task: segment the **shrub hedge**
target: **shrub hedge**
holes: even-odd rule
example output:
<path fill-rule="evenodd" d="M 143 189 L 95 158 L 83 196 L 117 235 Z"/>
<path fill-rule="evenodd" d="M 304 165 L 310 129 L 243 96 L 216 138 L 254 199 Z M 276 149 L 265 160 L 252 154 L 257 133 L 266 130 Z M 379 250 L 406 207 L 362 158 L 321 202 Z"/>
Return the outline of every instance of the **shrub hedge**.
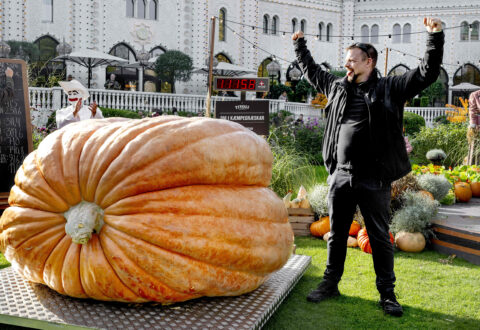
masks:
<path fill-rule="evenodd" d="M 420 131 L 422 127 L 425 127 L 425 119 L 421 116 L 417 114 L 410 112 L 406 111 L 405 110 L 403 119 L 403 123 L 405 130 L 405 134 L 411 136 Z"/>

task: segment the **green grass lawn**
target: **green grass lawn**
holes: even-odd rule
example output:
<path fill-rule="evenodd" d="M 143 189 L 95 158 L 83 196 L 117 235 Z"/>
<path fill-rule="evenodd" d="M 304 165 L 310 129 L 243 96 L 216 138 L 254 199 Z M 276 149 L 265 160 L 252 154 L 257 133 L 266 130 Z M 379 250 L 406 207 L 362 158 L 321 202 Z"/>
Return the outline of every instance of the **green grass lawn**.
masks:
<path fill-rule="evenodd" d="M 339 286 L 342 296 L 316 304 L 307 302 L 305 297 L 321 280 L 326 262 L 327 250 L 325 241 L 313 238 L 296 238 L 297 254 L 312 256 L 312 263 L 305 274 L 266 325 L 266 329 L 398 329 L 480 329 L 480 266 L 474 265 L 460 259 L 454 259 L 450 265 L 442 263 L 448 256 L 432 251 L 425 251 L 419 254 L 395 252 L 396 291 L 398 298 L 404 309 L 404 316 L 400 318 L 384 315 L 377 303 L 379 296 L 375 286 L 375 276 L 371 255 L 362 252 L 358 249 L 348 249 L 345 272 Z"/>
<path fill-rule="evenodd" d="M 5 258 L 3 255 L 3 254 L 0 253 L 0 269 L 10 266 L 10 264 Z"/>

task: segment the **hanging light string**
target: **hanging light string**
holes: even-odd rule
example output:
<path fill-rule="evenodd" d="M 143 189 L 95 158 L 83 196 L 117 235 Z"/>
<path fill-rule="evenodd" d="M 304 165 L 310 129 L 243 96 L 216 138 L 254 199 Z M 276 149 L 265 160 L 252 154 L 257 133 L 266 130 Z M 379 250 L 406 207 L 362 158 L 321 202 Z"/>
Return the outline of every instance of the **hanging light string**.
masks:
<path fill-rule="evenodd" d="M 397 33 L 379 34 L 374 36 L 391 38 L 394 36 L 410 35 L 427 33 L 427 31 L 415 31 L 417 32 L 401 33 Z M 224 21 L 250 28 L 254 30 L 257 29 L 263 30 L 263 27 L 256 26 L 230 20 L 224 18 Z M 351 38 L 352 40 L 355 38 L 360 38 L 363 36 L 353 35 L 331 35 L 330 38 Z M 457 26 L 443 28 L 443 30 L 455 29 L 462 28 L 462 24 Z M 314 34 L 304 33 L 305 36 L 312 36 L 319 39 L 320 35 L 318 34 Z M 277 32 L 283 35 L 293 32 L 289 31 L 284 31 L 280 30 Z M 471 30 L 473 28 L 473 24 L 470 24 L 469 27 Z M 272 30 L 268 27 L 267 28 L 268 30 Z"/>
<path fill-rule="evenodd" d="M 288 60 L 278 56 L 256 45 L 252 42 L 241 35 L 227 25 L 224 26 L 231 31 L 235 35 L 239 38 L 242 39 L 249 44 L 255 49 L 261 50 L 271 56 L 273 61 L 278 60 L 276 59 L 281 60 L 289 64 L 292 62 Z"/>
<path fill-rule="evenodd" d="M 419 56 L 407 53 L 404 52 L 390 47 L 387 48 L 391 51 L 394 51 L 403 55 L 404 56 L 408 56 L 418 59 L 416 60 L 420 60 L 424 58 Z M 461 64 L 459 63 L 455 64 L 447 63 L 442 63 L 443 66 L 450 66 L 457 67 Z"/>
<path fill-rule="evenodd" d="M 278 59 L 283 61 L 288 64 L 292 62 L 288 60 L 281 57 L 277 56 L 269 51 L 258 46 L 253 42 L 252 42 L 244 37 L 233 29 L 231 28 L 227 25 L 224 26 L 229 30 L 233 32 L 232 33 L 252 46 L 252 48 L 260 50 L 269 55 L 274 61 Z M 391 51 L 394 51 L 404 56 L 408 56 L 418 59 L 416 60 L 420 60 L 424 57 L 419 57 L 419 56 L 407 53 L 404 52 L 390 47 L 387 48 Z M 442 63 L 443 66 L 448 66 L 457 67 L 461 64 Z M 380 53 L 383 53 L 383 50 L 381 50 Z"/>

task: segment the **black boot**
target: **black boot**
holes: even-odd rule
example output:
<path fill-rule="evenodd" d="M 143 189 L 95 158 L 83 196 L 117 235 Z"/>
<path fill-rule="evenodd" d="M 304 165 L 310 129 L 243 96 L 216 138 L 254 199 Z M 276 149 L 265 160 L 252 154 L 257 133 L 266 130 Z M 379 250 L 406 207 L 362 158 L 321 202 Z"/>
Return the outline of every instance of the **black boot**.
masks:
<path fill-rule="evenodd" d="M 312 302 L 320 302 L 329 298 L 340 296 L 340 292 L 339 292 L 337 283 L 333 283 L 325 280 L 323 280 L 315 290 L 311 291 L 309 295 L 307 297 L 307 301 Z"/>
<path fill-rule="evenodd" d="M 382 294 L 379 303 L 381 307 L 382 307 L 385 314 L 388 314 L 394 316 L 401 317 L 403 314 L 403 309 L 396 299 L 395 293 L 393 291 Z"/>

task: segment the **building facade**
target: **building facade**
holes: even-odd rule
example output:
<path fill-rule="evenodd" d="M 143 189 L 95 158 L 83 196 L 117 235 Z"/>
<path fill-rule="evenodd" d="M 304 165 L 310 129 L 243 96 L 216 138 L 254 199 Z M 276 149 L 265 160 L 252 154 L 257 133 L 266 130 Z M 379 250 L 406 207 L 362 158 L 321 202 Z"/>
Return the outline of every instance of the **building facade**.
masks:
<path fill-rule="evenodd" d="M 309 48 L 316 60 L 333 69 L 343 67 L 346 47 L 354 42 L 371 42 L 379 52 L 377 67 L 382 74 L 397 74 L 416 66 L 425 49 L 426 32 L 423 23 L 423 16 L 439 17 L 444 24 L 446 38 L 444 62 L 441 78 L 448 92 L 448 88 L 462 81 L 480 85 L 480 42 L 479 38 L 480 0 L 436 1 L 394 0 L 195 0 L 5 0 L 0 3 L 0 31 L 2 39 L 35 42 L 40 46 L 40 53 L 55 57 L 55 45 L 64 41 L 73 47 L 74 51 L 89 48 L 122 57 L 134 63 L 141 51 L 149 51 L 154 57 L 168 50 L 179 50 L 191 56 L 195 67 L 204 67 L 209 52 L 210 18 L 216 15 L 215 54 L 219 59 L 257 71 L 266 77 L 266 65 L 274 58 L 282 67 L 278 78 L 283 82 L 289 80 L 288 71 L 295 59 L 291 39 L 291 32 L 301 29 L 305 32 Z M 139 78 L 137 69 L 94 68 L 92 88 L 101 88 L 111 72 L 117 73 L 124 85 Z M 206 91 L 206 75 L 194 74 L 189 82 L 176 84 L 177 93 L 200 94 Z M 84 83 L 87 79 L 87 71 L 78 65 L 67 63 L 67 72 Z M 154 72 L 146 70 L 144 89 L 160 91 L 165 87 L 155 82 Z"/>

